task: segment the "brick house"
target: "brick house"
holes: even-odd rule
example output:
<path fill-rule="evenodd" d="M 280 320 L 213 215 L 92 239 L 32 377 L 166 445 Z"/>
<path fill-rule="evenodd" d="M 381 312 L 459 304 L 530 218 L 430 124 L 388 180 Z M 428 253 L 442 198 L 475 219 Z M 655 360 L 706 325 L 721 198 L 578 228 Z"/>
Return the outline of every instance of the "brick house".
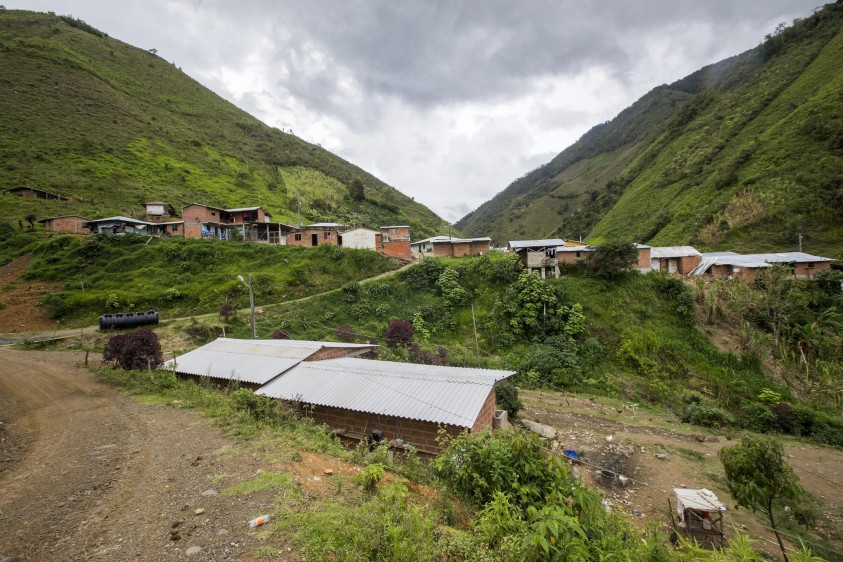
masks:
<path fill-rule="evenodd" d="M 477 256 L 487 254 L 491 248 L 491 238 L 487 237 L 466 239 L 446 236 L 437 236 L 411 243 L 411 252 L 423 256 L 452 257 Z"/>
<path fill-rule="evenodd" d="M 777 264 L 790 268 L 795 278 L 800 279 L 812 279 L 820 272 L 830 270 L 833 259 L 799 252 L 768 253 L 758 254 L 740 254 L 733 252 L 712 252 L 702 254 L 700 264 L 692 271 L 692 275 L 705 275 L 715 277 L 736 277 L 749 281 L 753 280 L 761 270 Z"/>
<path fill-rule="evenodd" d="M 237 229 L 245 240 L 274 244 L 287 244 L 287 235 L 296 230 L 292 226 L 282 223 L 271 222 L 271 214 L 261 207 L 250 207 L 226 209 L 195 203 L 184 207 L 182 213 L 184 224 L 184 237 L 189 238 L 207 238 L 227 240 L 231 239 L 233 231 Z"/>
<path fill-rule="evenodd" d="M 36 222 L 42 223 L 46 232 L 54 232 L 69 233 L 86 234 L 90 234 L 90 229 L 85 226 L 89 219 L 78 215 L 68 215 L 64 216 L 53 217 L 42 219 Z"/>
<path fill-rule="evenodd" d="M 254 389 L 256 393 L 297 405 L 303 414 L 336 430 L 339 434 L 352 439 L 364 439 L 379 429 L 385 441 L 398 448 L 410 443 L 421 453 L 434 455 L 440 452 L 436 438 L 441 427 L 453 436 L 465 431 L 479 431 L 493 428 L 496 407 L 495 386 L 515 372 L 412 364 L 360 359 L 355 356 L 374 349 L 375 345 L 287 340 L 239 340 L 219 338 L 213 342 L 165 363 L 165 367 L 186 378 L 209 377 L 219 382 L 237 381 L 243 386 Z"/>
<path fill-rule="evenodd" d="M 293 232 L 287 236 L 287 245 L 313 247 L 320 245 L 340 246 L 340 229 L 344 226 L 336 223 L 315 223 Z"/>
<path fill-rule="evenodd" d="M 59 194 L 50 192 L 43 190 L 26 186 L 19 186 L 7 190 L 7 193 L 23 197 L 42 199 L 48 199 L 66 201 L 73 201 L 73 198 Z"/>
<path fill-rule="evenodd" d="M 670 274 L 688 275 L 698 266 L 702 258 L 701 252 L 690 246 L 673 246 L 669 247 L 651 247 L 651 270 L 665 270 Z"/>
<path fill-rule="evenodd" d="M 380 227 L 381 235 L 381 242 L 380 251 L 384 254 L 408 260 L 412 258 L 410 239 L 410 226 L 404 225 L 399 226 L 384 226 Z"/>

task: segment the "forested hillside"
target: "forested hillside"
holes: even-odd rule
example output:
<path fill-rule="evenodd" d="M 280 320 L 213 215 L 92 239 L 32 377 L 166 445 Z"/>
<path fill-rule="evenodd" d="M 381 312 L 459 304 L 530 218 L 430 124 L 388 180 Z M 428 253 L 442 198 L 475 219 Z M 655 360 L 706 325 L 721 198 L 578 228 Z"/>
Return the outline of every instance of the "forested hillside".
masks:
<path fill-rule="evenodd" d="M 33 214 L 38 218 L 72 213 L 93 217 L 140 214 L 143 201 L 163 200 L 177 207 L 194 202 L 229 207 L 263 205 L 277 221 L 296 221 L 297 198 L 301 199 L 303 220 L 331 220 L 375 227 L 384 224 L 410 224 L 418 235 L 430 234 L 444 222 L 431 211 L 361 169 L 331 153 L 292 134 L 268 126 L 213 93 L 156 54 L 127 45 L 72 17 L 3 9 L 0 13 L 0 156 L 0 188 L 25 185 L 73 197 L 74 202 L 36 201 L 5 195 L 0 220 L 15 224 Z M 365 184 L 365 201 L 350 198 L 347 186 L 358 176 Z"/>
<path fill-rule="evenodd" d="M 595 241 L 620 238 L 665 245 L 691 243 L 705 249 L 768 250 L 795 249 L 799 233 L 803 235 L 806 251 L 843 258 L 843 96 L 843 29 L 843 4 L 835 3 L 768 36 L 757 48 L 702 70 L 678 82 L 652 91 L 608 123 L 599 125 L 548 164 L 511 184 L 507 189 L 456 224 L 468 234 L 488 233 L 498 241 L 555 234 L 567 237 L 583 236 Z"/>

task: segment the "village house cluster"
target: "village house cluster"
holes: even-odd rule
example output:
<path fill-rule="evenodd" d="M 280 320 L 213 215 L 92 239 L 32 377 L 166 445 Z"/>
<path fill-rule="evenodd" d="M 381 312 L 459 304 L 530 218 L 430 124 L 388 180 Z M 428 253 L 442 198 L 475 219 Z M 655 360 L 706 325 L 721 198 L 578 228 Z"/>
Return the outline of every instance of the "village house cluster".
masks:
<path fill-rule="evenodd" d="M 271 220 L 271 214 L 262 207 L 248 207 L 227 209 L 195 203 L 183 207 L 180 218 L 172 206 L 163 201 L 144 202 L 145 213 L 142 219 L 120 216 L 114 216 L 93 220 L 77 215 L 58 216 L 40 220 L 47 232 L 115 235 L 131 233 L 159 237 L 175 237 L 195 239 L 242 240 L 260 243 L 309 247 L 325 245 L 374 250 L 392 256 L 404 259 L 411 259 L 410 227 L 406 225 L 391 225 L 381 227 L 379 231 L 362 228 L 352 228 L 336 223 L 317 223 L 304 226 L 296 226 Z M 25 197 L 38 191 L 26 187 Z"/>
<path fill-rule="evenodd" d="M 800 252 L 741 254 L 733 252 L 718 252 L 702 253 L 690 246 L 657 247 L 640 244 L 635 244 L 639 256 L 634 267 L 643 273 L 662 270 L 672 274 L 688 276 L 735 277 L 751 281 L 762 270 L 778 264 L 789 267 L 797 279 L 810 279 L 819 273 L 830 269 L 833 259 Z M 560 277 L 560 266 L 567 264 L 588 264 L 591 246 L 579 241 L 559 239 L 509 241 L 507 250 L 519 255 L 522 263 L 526 269 L 543 277 Z"/>

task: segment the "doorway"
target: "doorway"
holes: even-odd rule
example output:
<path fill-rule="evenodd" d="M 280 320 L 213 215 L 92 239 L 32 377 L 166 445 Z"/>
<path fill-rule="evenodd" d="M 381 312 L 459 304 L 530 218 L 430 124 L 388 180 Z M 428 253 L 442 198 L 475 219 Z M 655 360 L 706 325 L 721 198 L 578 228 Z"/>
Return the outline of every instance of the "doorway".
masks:
<path fill-rule="evenodd" d="M 318 244 L 318 233 L 315 233 L 311 234 L 311 246 L 317 246 Z"/>

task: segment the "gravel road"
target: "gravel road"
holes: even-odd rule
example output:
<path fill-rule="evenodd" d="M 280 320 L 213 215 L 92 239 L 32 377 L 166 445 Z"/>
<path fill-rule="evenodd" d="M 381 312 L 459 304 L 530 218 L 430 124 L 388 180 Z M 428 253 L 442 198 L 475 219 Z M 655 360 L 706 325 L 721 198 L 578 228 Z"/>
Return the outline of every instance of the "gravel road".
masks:
<path fill-rule="evenodd" d="M 258 458 L 195 412 L 162 405 L 144 405 L 99 380 L 89 371 L 79 366 L 83 354 L 58 352 L 25 352 L 0 347 L 0 562 L 15 560 L 245 560 L 262 544 L 262 534 L 246 529 L 246 521 L 261 514 L 271 505 L 271 495 L 219 497 L 216 493 L 222 483 L 253 477 L 261 467 Z"/>

